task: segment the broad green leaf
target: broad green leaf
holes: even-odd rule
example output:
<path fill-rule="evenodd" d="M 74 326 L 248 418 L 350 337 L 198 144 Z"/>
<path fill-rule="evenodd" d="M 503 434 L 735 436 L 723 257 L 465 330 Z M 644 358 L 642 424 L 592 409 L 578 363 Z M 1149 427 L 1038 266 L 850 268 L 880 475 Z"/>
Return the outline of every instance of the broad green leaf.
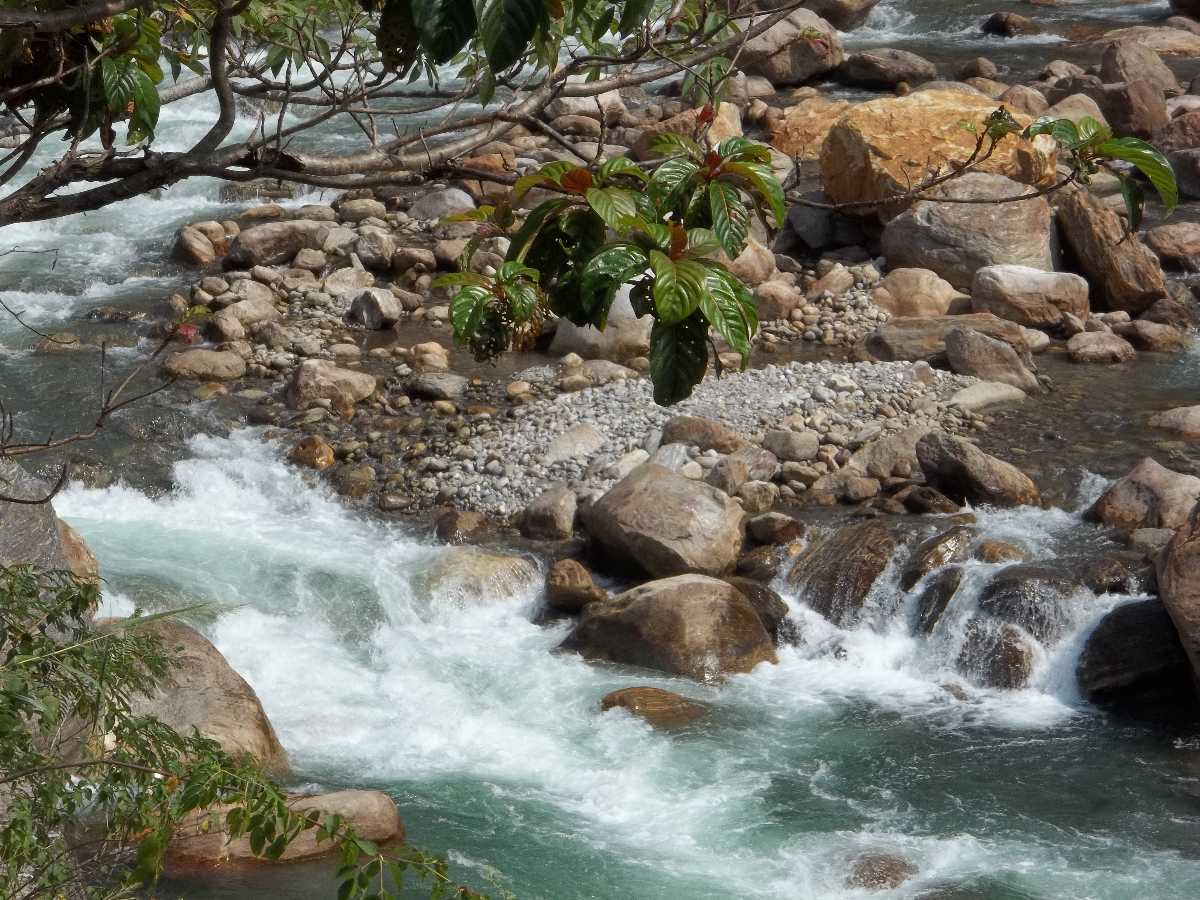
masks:
<path fill-rule="evenodd" d="M 515 201 L 519 201 L 524 198 L 529 191 L 534 188 L 557 183 L 540 173 L 534 173 L 519 177 L 515 183 L 513 189 L 513 197 Z"/>
<path fill-rule="evenodd" d="M 738 279 L 725 269 L 716 266 L 708 268 L 706 283 L 707 290 L 702 294 L 700 309 L 712 328 L 726 341 L 730 348 L 741 355 L 744 368 L 749 362 L 751 348 L 750 341 L 757 328 L 757 316 L 748 314 L 748 310 L 753 310 L 753 301 L 748 292 Z"/>
<path fill-rule="evenodd" d="M 723 160 L 736 161 L 755 161 L 769 163 L 771 158 L 770 151 L 765 145 L 754 142 L 744 137 L 736 136 L 723 141 L 716 147 L 715 151 Z"/>
<path fill-rule="evenodd" d="M 505 291 L 514 323 L 522 324 L 530 320 L 539 304 L 539 292 L 535 284 L 529 280 L 523 280 L 518 282 L 505 284 Z"/>
<path fill-rule="evenodd" d="M 629 0 L 623 4 L 618 26 L 619 35 L 626 37 L 640 28 L 647 18 L 654 4 L 654 0 Z"/>
<path fill-rule="evenodd" d="M 477 26 L 475 7 L 472 0 L 411 0 L 412 17 L 419 31 L 421 45 L 432 60 L 439 64 L 447 63 L 465 46 L 475 34 Z"/>
<path fill-rule="evenodd" d="M 585 196 L 589 205 L 609 227 L 616 231 L 621 231 L 628 227 L 628 220 L 637 216 L 637 207 L 633 196 L 630 192 L 620 188 L 609 187 L 607 188 L 591 188 L 587 190 Z"/>
<path fill-rule="evenodd" d="M 694 139 L 671 131 L 658 136 L 651 143 L 649 148 L 651 152 L 664 156 L 674 156 L 682 154 L 695 162 L 703 161 L 704 155 L 704 150 Z"/>
<path fill-rule="evenodd" d="M 1134 178 L 1120 173 L 1118 179 L 1129 217 L 1128 226 L 1128 233 L 1132 234 L 1138 230 L 1142 222 L 1145 198 L 1141 187 Z"/>
<path fill-rule="evenodd" d="M 604 247 L 589 258 L 581 271 L 580 290 L 581 301 L 595 327 L 603 329 L 606 323 L 608 310 L 617 289 L 624 284 L 646 271 L 648 264 L 648 257 L 645 251 L 634 244 L 626 242 L 619 242 Z"/>
<path fill-rule="evenodd" d="M 671 231 L 669 227 L 663 223 L 650 221 L 637 222 L 637 229 L 647 236 L 655 248 L 665 253 L 669 253 L 672 241 Z"/>
<path fill-rule="evenodd" d="M 683 321 L 695 311 L 705 290 L 705 270 L 701 264 L 686 260 L 673 260 L 659 251 L 650 251 L 649 259 L 654 278 L 652 293 L 659 320 L 669 324 Z"/>
<path fill-rule="evenodd" d="M 539 280 L 539 272 L 517 260 L 506 260 L 500 267 L 497 273 L 497 280 L 508 282 L 523 278 L 535 282 Z"/>
<path fill-rule="evenodd" d="M 498 73 L 507 69 L 520 59 L 546 15 L 544 0 L 489 0 L 482 14 L 479 30 L 480 39 L 492 71 Z"/>
<path fill-rule="evenodd" d="M 1078 121 L 1077 128 L 1079 135 L 1080 146 L 1097 145 L 1106 141 L 1113 136 L 1111 129 L 1094 118 L 1085 116 Z"/>
<path fill-rule="evenodd" d="M 676 207 L 683 194 L 688 191 L 694 177 L 700 170 L 700 166 L 691 160 L 677 158 L 664 161 L 651 175 L 651 187 L 669 208 Z"/>
<path fill-rule="evenodd" d="M 757 162 L 730 162 L 723 165 L 722 172 L 737 175 L 745 180 L 762 201 L 766 203 L 772 214 L 777 227 L 782 227 L 786 217 L 786 211 L 783 188 L 769 165 Z"/>
<path fill-rule="evenodd" d="M 692 228 L 687 230 L 687 251 L 690 256 L 706 256 L 717 253 L 723 249 L 722 244 L 712 230 L 704 228 Z"/>
<path fill-rule="evenodd" d="M 1072 120 L 1063 118 L 1040 117 L 1026 128 L 1023 135 L 1027 140 L 1042 134 L 1048 134 L 1056 140 L 1061 146 L 1069 148 L 1078 146 L 1080 139 L 1080 134 L 1076 125 Z"/>
<path fill-rule="evenodd" d="M 702 379 L 708 365 L 707 323 L 702 316 L 695 314 L 682 321 L 672 324 L 656 320 L 651 333 L 649 362 L 655 402 L 663 406 L 668 406 L 687 398 Z"/>
<path fill-rule="evenodd" d="M 625 156 L 616 156 L 606 161 L 599 167 L 596 178 L 597 183 L 602 186 L 607 185 L 609 181 L 618 176 L 630 176 L 642 182 L 646 182 L 650 179 L 648 174 L 632 160 Z"/>
<path fill-rule="evenodd" d="M 749 232 L 749 211 L 744 204 L 737 189 L 731 184 L 718 180 L 710 183 L 708 187 L 708 197 L 713 231 L 725 252 L 731 258 L 736 258 L 744 247 Z"/>
<path fill-rule="evenodd" d="M 1154 187 L 1167 210 L 1172 212 L 1179 202 L 1179 191 L 1173 170 L 1166 157 L 1150 144 L 1137 138 L 1125 137 L 1107 140 L 1096 147 L 1096 153 L 1100 156 L 1124 161 L 1130 163 L 1141 172 Z"/>
<path fill-rule="evenodd" d="M 546 200 L 531 211 L 518 231 L 512 236 L 506 257 L 508 260 L 523 261 L 542 228 L 551 220 L 560 214 L 571 202 L 565 198 Z"/>
<path fill-rule="evenodd" d="M 495 297 L 488 288 L 476 285 L 469 285 L 462 288 L 451 303 L 450 315 L 455 339 L 461 343 L 467 343 L 478 330 L 488 305 Z"/>

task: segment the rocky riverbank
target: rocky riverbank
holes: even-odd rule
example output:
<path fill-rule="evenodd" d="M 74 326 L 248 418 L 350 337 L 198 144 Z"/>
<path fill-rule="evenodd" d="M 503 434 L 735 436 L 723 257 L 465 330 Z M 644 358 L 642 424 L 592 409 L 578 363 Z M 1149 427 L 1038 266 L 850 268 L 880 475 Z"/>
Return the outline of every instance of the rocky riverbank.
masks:
<path fill-rule="evenodd" d="M 1057 429 L 1045 354 L 1107 377 L 1186 349 L 1194 337 L 1200 227 L 1185 215 L 1126 240 L 1114 182 L 1098 175 L 1091 189 L 991 207 L 924 201 L 892 208 L 883 199 L 928 168 L 961 159 L 974 140 L 958 124 L 1004 104 L 1021 115 L 1102 115 L 1120 129 L 1152 137 L 1170 151 L 1186 196 L 1195 197 L 1199 98 L 1170 68 L 1196 35 L 1182 22 L 1097 38 L 1095 70 L 1049 59 L 1040 78 L 1013 84 L 988 59 L 963 59 L 951 70 L 889 47 L 846 54 L 836 29 L 852 26 L 872 4 L 828 3 L 788 24 L 750 55 L 716 127 L 772 141 L 778 174 L 800 181 L 810 201 L 872 202 L 884 207 L 855 217 L 797 203 L 778 235 L 761 230 L 732 268 L 754 290 L 764 322 L 751 369 L 709 376 L 691 399 L 670 410 L 653 405 L 647 377 L 648 324 L 621 306 L 605 333 L 554 322 L 533 350 L 484 368 L 451 344 L 446 295 L 431 280 L 456 267 L 471 226 L 443 221 L 503 189 L 464 177 L 427 188 L 350 193 L 327 204 L 258 205 L 228 220 L 190 223 L 177 238 L 193 284 L 166 302 L 156 333 L 180 325 L 164 365 L 178 399 L 208 404 L 284 446 L 293 465 L 327 483 L 354 509 L 435 526 L 455 547 L 421 575 L 428 598 L 480 608 L 540 584 L 536 621 L 568 624 L 560 650 L 655 678 L 677 677 L 676 689 L 634 685 L 594 699 L 594 711 L 620 709 L 667 729 L 706 727 L 710 706 L 682 693 L 801 654 L 836 661 L 860 651 L 846 638 L 858 629 L 905 634 L 938 658 L 945 696 L 972 705 L 991 692 L 1029 690 L 1050 656 L 1079 641 L 1073 681 L 1082 696 L 1124 715 L 1194 717 L 1191 682 L 1200 665 L 1197 523 L 1200 482 L 1182 454 L 1143 460 L 1087 506 L 1089 543 L 1049 550 L 1010 532 L 997 538 L 990 516 L 1036 514 L 1048 484 L 1022 470 L 1020 452 L 993 416 L 1019 405 L 1039 430 Z M 186 709 L 170 693 L 148 706 L 287 773 L 287 756 L 254 693 L 199 633 L 186 629 L 168 636 L 187 649 Z M 634 95 L 560 104 L 547 123 L 561 134 L 635 156 L 652 133 L 697 128 L 696 115 L 676 96 Z M 945 201 L 1008 197 L 1053 178 L 1059 163 L 1043 142 L 1016 143 L 985 169 L 945 186 Z M 552 140 L 520 131 L 463 162 L 513 177 L 567 153 Z M 354 814 L 384 840 L 404 834 L 391 799 L 369 791 L 346 801 L 339 793 L 296 801 Z M 905 855 L 871 850 L 845 863 L 853 889 L 895 888 L 919 874 Z M 1181 406 L 1124 421 L 1189 448 L 1200 438 L 1197 406 Z M 46 560 L 95 574 L 60 522 L 43 517 L 36 525 Z M 236 700 L 244 733 L 228 734 L 213 716 L 215 690 Z M 181 857 L 208 859 L 244 852 L 205 841 L 179 848 Z M 502 238 L 484 242 L 475 265 L 494 266 L 507 248 Z M 1028 27 L 1009 15 L 987 24 L 1001 34 Z M 70 352 L 69 335 L 57 335 L 41 352 Z M 821 47 L 806 43 L 810 27 L 827 36 Z M 1114 595 L 1136 597 L 1097 616 Z"/>

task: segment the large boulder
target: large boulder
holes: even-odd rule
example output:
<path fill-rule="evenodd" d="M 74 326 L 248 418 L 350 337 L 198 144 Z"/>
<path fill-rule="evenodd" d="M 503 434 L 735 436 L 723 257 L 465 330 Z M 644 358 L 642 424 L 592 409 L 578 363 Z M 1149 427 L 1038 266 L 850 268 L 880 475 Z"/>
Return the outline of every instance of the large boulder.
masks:
<path fill-rule="evenodd" d="M 1178 115 L 1153 134 L 1153 144 L 1164 153 L 1170 154 L 1180 151 L 1193 150 L 1200 146 L 1200 109 Z"/>
<path fill-rule="evenodd" d="M 1167 546 L 1158 563 L 1157 579 L 1161 598 L 1176 628 L 1191 665 L 1194 681 L 1200 689 L 1200 514 L 1193 510 Z"/>
<path fill-rule="evenodd" d="M 731 584 L 703 575 L 689 574 L 648 582 L 602 603 L 588 604 L 581 620 L 562 645 L 563 649 L 576 651 L 588 659 L 640 666 L 707 682 L 726 674 L 748 672 L 762 662 L 777 662 L 773 644 L 752 604 Z"/>
<path fill-rule="evenodd" d="M 585 359 L 603 359 L 615 362 L 623 362 L 646 354 L 649 349 L 653 320 L 651 316 L 636 317 L 630 302 L 628 290 L 623 288 L 618 293 L 610 309 L 605 329 L 601 330 L 591 326 L 578 326 L 563 317 L 557 323 L 556 330 L 548 352 L 552 355 L 561 356 L 574 353 Z"/>
<path fill-rule="evenodd" d="M 1162 528 L 1177 529 L 1183 527 L 1196 504 L 1200 501 L 1200 477 L 1172 471 L 1149 457 L 1143 459 L 1127 474 L 1113 483 L 1085 514 L 1087 519 L 1127 531 L 1143 528 Z"/>
<path fill-rule="evenodd" d="M 1037 505 L 1040 501 L 1040 493 L 1032 480 L 1014 466 L 988 454 L 969 442 L 941 431 L 931 431 L 918 441 L 916 449 L 919 463 L 929 485 L 956 501 L 999 506 Z"/>
<path fill-rule="evenodd" d="M 194 629 L 178 621 L 162 619 L 136 626 L 139 632 L 151 634 L 159 639 L 174 663 L 168 679 L 145 696 L 131 696 L 129 700 L 132 714 L 153 716 L 180 733 L 190 733 L 193 727 L 203 736 L 217 742 L 230 755 L 249 759 L 275 778 L 287 775 L 289 768 L 288 758 L 254 691 L 207 639 Z M 109 628 L 124 627 L 128 619 L 104 625 Z"/>
<path fill-rule="evenodd" d="M 895 317 L 943 316 L 955 312 L 963 311 L 960 307 L 970 302 L 969 298 L 935 272 L 922 268 L 902 268 L 894 268 L 871 293 L 872 302 Z"/>
<path fill-rule="evenodd" d="M 801 601 L 837 625 L 851 624 L 859 617 L 876 581 L 887 566 L 897 546 L 897 541 L 888 529 L 878 522 L 869 521 L 843 528 L 817 539 L 802 553 L 786 576 L 786 581 Z"/>
<path fill-rule="evenodd" d="M 894 319 L 879 327 L 865 338 L 864 345 L 866 352 L 879 361 L 932 361 L 944 358 L 946 351 L 946 337 L 953 330 L 967 328 L 1008 343 L 1029 367 L 1032 363 L 1021 326 L 988 313 L 966 315 L 901 318 Z"/>
<path fill-rule="evenodd" d="M 375 391 L 376 379 L 369 374 L 339 367 L 328 361 L 307 358 L 296 368 L 288 387 L 288 400 L 293 407 L 300 408 L 316 400 L 326 400 L 353 403 L 366 399 Z"/>
<path fill-rule="evenodd" d="M 1178 700 L 1191 695 L 1189 662 L 1178 633 L 1163 602 L 1153 598 L 1124 603 L 1107 613 L 1087 636 L 1076 666 L 1076 680 L 1083 694 L 1095 702 L 1139 706 L 1148 700 Z"/>
<path fill-rule="evenodd" d="M 1057 220 L 1064 239 L 1082 269 L 1096 289 L 1093 298 L 1094 305 L 1103 304 L 1103 308 L 1126 311 L 1136 316 L 1168 293 L 1158 258 L 1135 235 L 1127 238 L 1125 226 L 1119 216 L 1086 190 L 1073 190 L 1059 203 Z"/>
<path fill-rule="evenodd" d="M 971 305 L 976 312 L 986 312 L 1031 328 L 1053 328 L 1060 324 L 1065 313 L 1086 321 L 1089 313 L 1089 290 L 1087 281 L 1078 275 L 1062 272 L 1050 272 L 1022 265 L 992 265 L 976 270 L 971 289 Z"/>
<path fill-rule="evenodd" d="M 383 845 L 405 839 L 405 829 L 394 801 L 385 792 L 370 790 L 345 790 L 325 794 L 288 796 L 288 807 L 297 814 L 317 813 L 321 817 L 337 815 L 353 828 L 360 839 Z M 220 817 L 229 812 L 230 807 L 217 807 L 199 811 L 172 837 L 167 856 L 168 864 L 208 864 L 232 861 L 249 862 L 263 859 L 254 853 L 248 836 L 231 840 L 225 827 L 211 827 L 213 813 Z M 275 862 L 304 860 L 330 854 L 336 850 L 336 844 L 318 840 L 316 828 L 300 831 Z"/>
<path fill-rule="evenodd" d="M 1012 346 L 1004 341 L 995 339 L 974 330 L 958 328 L 948 332 L 945 339 L 947 360 L 954 373 L 974 376 L 983 380 L 1011 385 L 1028 394 L 1040 392 L 1041 387 L 1036 375 L 1024 363 Z"/>
<path fill-rule="evenodd" d="M 301 249 L 320 250 L 331 228 L 330 223 L 312 220 L 297 219 L 293 220 L 269 222 L 242 230 L 234 240 L 224 261 L 226 267 L 247 269 L 256 265 L 277 265 L 290 262 Z"/>
<path fill-rule="evenodd" d="M 1188 221 L 1181 221 L 1158 226 L 1146 232 L 1146 243 L 1164 264 L 1184 269 L 1192 269 L 1200 265 L 1200 223 Z"/>
<path fill-rule="evenodd" d="M 817 95 L 802 100 L 784 109 L 782 116 L 770 118 L 768 122 L 771 144 L 778 150 L 791 158 L 806 162 L 819 159 L 824 141 L 840 116 L 852 107 L 846 100 Z"/>
<path fill-rule="evenodd" d="M 37 501 L 49 497 L 53 486 L 31 475 L 15 461 L 0 457 L 0 497 L 13 499 L 0 499 L 0 566 L 30 565 L 40 569 L 69 571 L 80 579 L 94 579 L 98 573 L 96 558 L 77 532 L 57 516 L 51 503 L 15 502 L 11 500 Z"/>
<path fill-rule="evenodd" d="M 1059 565 L 1018 564 L 1006 567 L 995 573 L 981 591 L 978 600 L 979 610 L 995 619 L 1022 628 L 1040 641 L 1052 642 L 1064 634 L 1070 622 L 1068 600 L 1084 588 Z"/>
<path fill-rule="evenodd" d="M 975 136 L 961 126 L 964 120 L 978 125 L 1000 106 L 988 97 L 952 91 L 922 90 L 903 97 L 887 97 L 851 107 L 830 129 L 821 151 L 821 171 L 825 191 L 835 203 L 874 203 L 904 193 L 931 168 L 944 168 L 952 161 L 966 161 L 975 147 Z M 1033 143 L 1013 137 L 1001 143 L 980 170 L 1007 176 L 1025 185 L 1045 183 L 1054 177 L 1056 157 L 1052 144 L 1038 137 Z M 1020 125 L 1027 125 L 1031 119 L 1017 115 Z"/>
<path fill-rule="evenodd" d="M 1103 82 L 1107 84 L 1145 80 L 1151 82 L 1160 94 L 1180 93 L 1180 85 L 1174 74 L 1154 50 L 1135 41 L 1126 40 L 1112 42 L 1105 50 L 1101 61 L 1100 76 Z"/>
<path fill-rule="evenodd" d="M 916 548 L 901 575 L 900 587 L 906 591 L 911 590 L 919 581 L 932 572 L 950 564 L 963 561 L 969 556 L 971 546 L 978 534 L 977 530 L 969 526 L 959 525 L 931 538 Z"/>
<path fill-rule="evenodd" d="M 844 58 L 841 39 L 835 27 L 815 13 L 806 9 L 797 9 L 780 22 L 742 45 L 738 60 L 740 68 L 748 75 L 760 75 L 779 85 L 799 84 L 837 68 Z"/>
<path fill-rule="evenodd" d="M 1141 45 L 1162 55 L 1188 57 L 1200 57 L 1200 35 L 1183 29 L 1164 26 L 1131 26 L 1100 33 L 1091 39 L 1089 43 L 1104 44 L 1129 41 Z"/>
<path fill-rule="evenodd" d="M 1004 689 L 1020 689 L 1027 685 L 1032 674 L 1037 654 L 1035 642 L 1019 628 L 1013 625 L 984 619 L 980 622 L 974 619 L 968 623 L 964 640 L 956 664 L 960 671 L 984 687 Z"/>
<path fill-rule="evenodd" d="M 650 574 L 658 577 L 694 572 L 718 575 L 732 568 L 743 543 L 744 533 L 742 509 L 733 499 L 714 487 L 686 478 L 658 465 L 648 463 L 640 467 L 616 484 L 587 510 L 583 520 L 587 531 L 606 551 L 623 561 L 633 563 Z"/>
<path fill-rule="evenodd" d="M 239 355 L 231 351 L 222 351 L 196 348 L 176 353 L 167 358 L 162 367 L 163 373 L 166 377 L 189 380 L 216 381 L 234 380 L 246 374 L 246 361 Z"/>
<path fill-rule="evenodd" d="M 370 287 L 353 300 L 346 316 L 348 324 L 360 326 L 369 330 L 379 330 L 393 326 L 403 315 L 404 308 L 399 299 L 389 289 Z"/>
<path fill-rule="evenodd" d="M 1043 197 L 1002 204 L 920 201 L 888 223 L 883 232 L 882 247 L 890 265 L 931 269 L 956 287 L 968 290 L 978 269 L 999 264 L 1021 265 L 1044 270 L 1055 269 L 1055 249 L 1051 208 Z M 999 174 L 971 173 L 934 189 L 931 194 L 953 200 L 990 200 L 1019 196 L 1028 191 L 1024 185 Z"/>

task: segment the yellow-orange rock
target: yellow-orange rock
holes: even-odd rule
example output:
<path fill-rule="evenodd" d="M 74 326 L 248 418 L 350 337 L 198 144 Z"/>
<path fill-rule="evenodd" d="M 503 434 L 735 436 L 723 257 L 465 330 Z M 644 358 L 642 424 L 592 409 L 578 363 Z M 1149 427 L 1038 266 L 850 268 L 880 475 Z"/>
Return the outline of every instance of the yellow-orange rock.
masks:
<path fill-rule="evenodd" d="M 289 455 L 289 459 L 294 463 L 318 470 L 327 469 L 335 463 L 335 455 L 331 446 L 319 437 L 313 435 L 304 438 L 293 448 Z"/>
<path fill-rule="evenodd" d="M 659 728 L 671 729 L 685 726 L 706 714 L 707 708 L 701 704 L 675 693 L 655 687 L 641 686 L 621 689 L 607 694 L 601 701 L 601 707 L 604 711 L 619 707 Z"/>
<path fill-rule="evenodd" d="M 882 201 L 907 191 L 934 170 L 946 171 L 950 162 L 965 163 L 975 146 L 976 136 L 963 125 L 970 122 L 980 129 L 985 119 L 1001 105 L 989 98 L 950 91 L 919 91 L 904 97 L 889 97 L 853 106 L 830 129 L 821 150 L 820 161 L 824 190 L 833 202 L 848 203 Z M 1045 184 L 1055 177 L 1056 152 L 1053 140 L 1043 135 L 1031 142 L 1012 136 L 1003 140 L 992 155 L 976 170 L 1005 175 L 1025 184 Z M 1014 117 L 1022 127 L 1031 121 L 1030 117 L 1015 113 Z M 888 208 L 895 213 L 906 204 L 890 204 Z M 865 214 L 873 209 L 853 210 Z"/>
<path fill-rule="evenodd" d="M 814 161 L 819 159 L 823 143 L 837 119 L 852 106 L 851 102 L 820 96 L 812 96 L 786 109 L 782 117 L 770 122 L 770 141 L 775 148 L 790 157 L 805 161 Z"/>

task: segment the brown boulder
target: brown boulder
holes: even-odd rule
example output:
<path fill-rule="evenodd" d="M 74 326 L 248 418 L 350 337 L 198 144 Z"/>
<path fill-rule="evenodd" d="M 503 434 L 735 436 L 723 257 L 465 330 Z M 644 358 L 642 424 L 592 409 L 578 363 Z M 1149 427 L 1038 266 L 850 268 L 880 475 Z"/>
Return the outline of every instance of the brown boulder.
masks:
<path fill-rule="evenodd" d="M 957 661 L 958 670 L 987 688 L 1018 689 L 1026 686 L 1032 673 L 1037 650 L 1032 640 L 1019 629 L 1009 624 L 971 621 L 967 626 L 967 634 Z"/>
<path fill-rule="evenodd" d="M 229 664 L 216 648 L 196 630 L 180 622 L 163 619 L 133 626 L 158 638 L 174 663 L 167 681 L 154 689 L 149 696 L 130 697 L 131 713 L 152 716 L 181 733 L 190 733 L 194 727 L 202 736 L 215 741 L 231 756 L 248 758 L 273 777 L 284 777 L 289 771 L 288 758 L 253 689 Z M 122 627 L 131 624 L 131 620 L 120 620 L 105 627 Z"/>
<path fill-rule="evenodd" d="M 714 450 L 723 454 L 732 453 L 746 446 L 747 442 L 742 436 L 720 422 L 696 416 L 676 416 L 668 421 L 663 430 L 662 445 L 677 443 L 697 446 L 701 451 Z"/>
<path fill-rule="evenodd" d="M 1037 505 L 1040 501 L 1040 493 L 1032 480 L 1013 465 L 989 455 L 964 439 L 955 437 L 941 431 L 931 431 L 917 443 L 917 457 L 929 485 L 939 490 L 952 499 L 970 503 L 1000 506 Z"/>
<path fill-rule="evenodd" d="M 871 891 L 894 890 L 918 875 L 918 867 L 906 858 L 896 855 L 880 853 L 863 853 L 852 861 L 851 872 L 846 881 L 847 887 Z"/>
<path fill-rule="evenodd" d="M 1189 661 L 1169 613 L 1160 599 L 1145 599 L 1122 604 L 1106 614 L 1088 635 L 1076 667 L 1076 680 L 1083 694 L 1095 702 L 1124 704 L 1131 701 L 1137 705 L 1150 699 L 1178 700 L 1191 694 Z"/>
<path fill-rule="evenodd" d="M 1082 332 L 1071 337 L 1067 344 L 1067 349 L 1072 362 L 1087 364 L 1118 364 L 1134 360 L 1136 353 L 1134 347 L 1121 336 L 1105 331 Z"/>
<path fill-rule="evenodd" d="M 902 573 L 900 584 L 904 591 L 910 590 L 923 578 L 930 573 L 951 563 L 963 561 L 968 557 L 971 545 L 977 534 L 976 529 L 966 526 L 956 526 L 932 538 L 917 547 Z"/>
<path fill-rule="evenodd" d="M 1004 341 L 995 339 L 974 330 L 957 328 L 947 332 L 945 340 L 946 357 L 952 371 L 959 374 L 974 376 L 986 381 L 1002 383 L 1015 387 L 1028 394 L 1040 392 L 1041 386 L 1035 374 L 1024 363 L 1012 346 Z"/>
<path fill-rule="evenodd" d="M 622 560 L 633 563 L 656 577 L 690 572 L 701 572 L 715 575 L 731 569 L 743 544 L 743 511 L 735 501 L 716 488 L 684 477 L 655 464 L 645 464 L 620 481 L 590 507 L 584 517 L 588 532 L 605 550 Z"/>
<path fill-rule="evenodd" d="M 707 682 L 728 673 L 748 672 L 761 662 L 777 662 L 773 645 L 755 610 L 742 594 L 726 582 L 703 575 L 689 574 L 649 582 L 602 603 L 588 604 L 579 623 L 563 643 L 563 649 L 577 651 L 586 658 L 645 667 Z"/>
<path fill-rule="evenodd" d="M 1151 458 L 1144 458 L 1127 474 L 1111 485 L 1086 513 L 1087 519 L 1127 531 L 1142 528 L 1180 528 L 1186 524 L 1193 508 L 1200 499 L 1200 478 L 1167 469 Z"/>
<path fill-rule="evenodd" d="M 1127 239 L 1123 222 L 1117 214 L 1103 206 L 1101 202 L 1086 190 L 1073 190 L 1058 204 L 1058 223 L 1066 243 L 1070 246 L 1082 269 L 1096 289 L 1092 300 L 1103 302 L 1110 310 L 1124 310 L 1135 316 L 1168 293 L 1163 274 L 1155 255 L 1135 236 Z"/>
<path fill-rule="evenodd" d="M 1158 563 L 1157 578 L 1162 601 L 1174 624 L 1191 665 L 1194 682 L 1200 687 L 1200 512 L 1193 511 L 1171 541 Z"/>
<path fill-rule="evenodd" d="M 317 813 L 323 818 L 330 815 L 340 816 L 352 827 L 359 838 L 379 844 L 404 841 L 405 829 L 394 801 L 382 791 L 360 790 L 346 790 L 325 794 L 289 797 L 288 806 L 296 813 Z M 229 812 L 229 806 L 199 811 L 172 839 L 167 856 L 169 864 L 263 860 L 251 850 L 250 838 L 246 836 L 230 840 L 225 827 L 211 825 L 212 814 L 223 816 Z M 317 829 L 307 829 L 298 833 L 276 861 L 293 861 L 325 856 L 335 851 L 337 845 L 317 839 Z"/>
<path fill-rule="evenodd" d="M 864 339 L 865 350 L 874 358 L 881 361 L 933 361 L 944 357 L 946 350 L 946 337 L 951 330 L 968 328 L 1009 344 L 1027 366 L 1033 364 L 1021 326 L 988 313 L 977 313 L 964 315 L 903 318 L 894 319 L 879 327 Z"/>
<path fill-rule="evenodd" d="M 333 466 L 336 460 L 333 448 L 319 436 L 311 435 L 304 438 L 294 446 L 287 457 L 293 463 L 320 471 Z"/>

